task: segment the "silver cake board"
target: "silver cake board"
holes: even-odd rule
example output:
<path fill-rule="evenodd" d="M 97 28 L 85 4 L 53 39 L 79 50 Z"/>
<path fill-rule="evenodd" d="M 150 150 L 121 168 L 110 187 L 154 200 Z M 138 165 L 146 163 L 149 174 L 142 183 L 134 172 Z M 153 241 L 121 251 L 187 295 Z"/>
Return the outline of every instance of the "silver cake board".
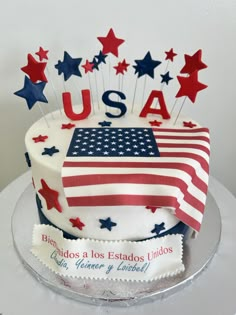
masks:
<path fill-rule="evenodd" d="M 35 223 L 39 224 L 38 214 L 36 205 L 34 188 L 30 184 L 22 194 L 17 203 L 12 218 L 12 233 L 15 248 L 23 264 L 36 278 L 41 283 L 66 297 L 74 299 L 83 302 L 98 305 L 102 305 L 129 306 L 165 298 L 179 291 L 196 279 L 209 264 L 217 250 L 220 241 L 221 231 L 221 221 L 220 212 L 216 203 L 212 195 L 208 194 L 204 218 L 200 233 L 197 238 L 188 238 L 184 243 L 184 251 L 183 262 L 185 266 L 185 271 L 176 276 L 149 282 L 136 282 L 122 281 L 102 280 L 76 279 L 60 276 L 52 272 L 46 267 L 31 253 L 32 235 L 33 227 Z"/>

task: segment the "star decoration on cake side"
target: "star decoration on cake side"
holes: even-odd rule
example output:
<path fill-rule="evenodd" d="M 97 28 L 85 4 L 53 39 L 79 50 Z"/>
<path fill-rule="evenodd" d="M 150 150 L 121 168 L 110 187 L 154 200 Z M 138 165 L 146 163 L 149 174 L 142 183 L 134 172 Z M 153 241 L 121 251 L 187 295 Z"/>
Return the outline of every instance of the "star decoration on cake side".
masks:
<path fill-rule="evenodd" d="M 190 74 L 196 71 L 203 70 L 201 69 L 207 68 L 207 65 L 204 63 L 203 63 L 201 59 L 202 55 L 202 51 L 200 48 L 194 55 L 190 56 L 186 54 L 184 55 L 185 59 L 185 64 L 183 68 L 181 69 L 180 73 L 186 74 Z"/>
<path fill-rule="evenodd" d="M 100 228 L 103 229 L 105 228 L 109 230 L 110 231 L 111 231 L 113 227 L 117 225 L 117 223 L 113 222 L 112 222 L 110 217 L 108 217 L 108 218 L 104 220 L 105 219 L 99 219 L 99 221 L 101 224 Z"/>
<path fill-rule="evenodd" d="M 61 129 L 71 129 L 75 127 L 75 124 L 69 123 L 65 124 L 63 124 L 61 125 Z"/>
<path fill-rule="evenodd" d="M 28 152 L 25 152 L 25 159 L 28 167 L 30 168 L 31 166 L 31 162 Z"/>
<path fill-rule="evenodd" d="M 208 87 L 204 84 L 198 81 L 198 71 L 195 71 L 192 73 L 187 77 L 177 76 L 177 78 L 180 84 L 180 88 L 176 95 L 176 98 L 184 96 L 186 96 L 194 103 L 196 99 L 197 93 L 202 90 Z"/>
<path fill-rule="evenodd" d="M 44 94 L 43 95 L 43 91 L 47 83 L 45 82 L 34 83 L 26 76 L 25 75 L 24 86 L 21 90 L 16 91 L 14 94 L 25 99 L 29 110 L 35 105 L 35 103 L 39 101 L 40 102 L 48 103 L 48 101 Z"/>
<path fill-rule="evenodd" d="M 103 47 L 102 52 L 103 54 L 107 54 L 110 53 L 118 57 L 118 48 L 123 42 L 124 44 L 124 39 L 117 38 L 114 33 L 113 29 L 111 28 L 108 33 L 106 37 L 97 37 L 98 39 L 101 43 Z"/>
<path fill-rule="evenodd" d="M 75 219 L 71 218 L 69 220 L 72 224 L 72 226 L 78 228 L 80 230 L 82 230 L 85 225 L 80 219 L 81 218 L 76 217 Z"/>
<path fill-rule="evenodd" d="M 104 119 L 104 121 L 97 123 L 102 127 L 110 127 L 112 123 L 113 122 L 105 121 Z"/>
<path fill-rule="evenodd" d="M 183 121 L 183 125 L 184 127 L 193 128 L 197 126 L 197 125 L 193 123 L 190 121 L 189 122 Z"/>
<path fill-rule="evenodd" d="M 90 61 L 86 60 L 85 64 L 82 65 L 83 69 L 84 67 L 85 73 L 85 74 L 89 72 L 93 72 L 94 67 L 93 69 L 94 64 L 89 62 Z"/>
<path fill-rule="evenodd" d="M 37 83 L 35 82 L 39 81 L 47 82 L 47 79 L 44 73 L 47 63 L 45 62 L 39 62 L 30 54 L 29 53 L 27 57 L 28 59 L 28 64 L 20 69 L 27 74 L 32 82 Z"/>
<path fill-rule="evenodd" d="M 55 208 L 58 212 L 62 212 L 62 208 L 60 204 L 58 199 L 59 195 L 59 193 L 48 186 L 44 179 L 41 179 L 41 182 L 42 188 L 38 190 L 38 191 L 42 197 L 43 196 L 46 202 L 47 209 L 50 210 L 53 208 Z"/>
<path fill-rule="evenodd" d="M 82 60 L 82 58 L 72 58 L 65 50 L 64 54 L 64 58 L 63 61 L 61 61 L 59 60 L 55 67 L 58 71 L 58 73 L 60 76 L 63 72 L 64 78 L 65 82 L 66 81 L 73 75 L 80 77 L 81 77 L 81 73 L 79 69 L 79 66 Z"/>
<path fill-rule="evenodd" d="M 45 50 L 41 47 L 40 47 L 38 52 L 34 53 L 39 56 L 39 60 L 41 61 L 45 59 L 46 60 L 48 60 L 48 56 L 47 55 L 49 51 L 47 50 Z"/>
<path fill-rule="evenodd" d="M 149 121 L 149 123 L 151 126 L 155 126 L 159 127 L 162 123 L 162 122 L 155 120 L 151 121 Z"/>
<path fill-rule="evenodd" d="M 152 213 L 155 213 L 158 208 L 159 207 L 150 206 L 146 206 L 146 209 L 151 210 Z"/>
<path fill-rule="evenodd" d="M 132 66 L 135 70 L 135 75 L 136 73 L 138 74 L 138 78 L 144 75 L 147 75 L 151 77 L 152 78 L 154 78 L 154 69 L 161 64 L 161 62 L 157 60 L 153 60 L 150 52 L 147 52 L 147 53 L 143 59 L 141 60 L 135 60 L 136 65 Z"/>
<path fill-rule="evenodd" d="M 154 233 L 158 236 L 162 230 L 165 230 L 165 223 L 163 222 L 160 224 L 156 224 L 155 223 L 154 228 L 155 229 L 151 230 L 151 233 Z"/>
<path fill-rule="evenodd" d="M 31 139 L 36 143 L 41 142 L 45 142 L 46 140 L 47 138 L 48 140 L 48 136 L 44 135 L 46 136 L 38 135 L 40 136 L 34 137 Z"/>
<path fill-rule="evenodd" d="M 54 154 L 59 152 L 58 148 L 57 150 L 55 146 L 54 146 L 50 148 L 44 148 L 44 152 L 43 150 L 42 155 L 46 155 L 53 156 Z"/>
<path fill-rule="evenodd" d="M 165 60 L 171 60 L 173 62 L 175 56 L 177 56 L 177 55 L 173 50 L 173 48 L 169 49 L 171 50 L 165 52 L 166 56 Z"/>
<path fill-rule="evenodd" d="M 169 72 L 170 71 L 166 72 L 163 76 L 161 73 L 162 81 L 161 79 L 161 83 L 166 83 L 168 86 L 169 81 L 173 79 L 174 78 L 170 77 Z"/>

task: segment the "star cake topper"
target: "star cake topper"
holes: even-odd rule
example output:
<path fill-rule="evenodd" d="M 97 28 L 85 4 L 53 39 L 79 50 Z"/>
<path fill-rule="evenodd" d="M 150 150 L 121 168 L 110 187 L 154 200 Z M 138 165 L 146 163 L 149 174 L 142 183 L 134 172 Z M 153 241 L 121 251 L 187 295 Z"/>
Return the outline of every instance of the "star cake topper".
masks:
<path fill-rule="evenodd" d="M 118 38 L 117 38 L 114 33 L 113 29 L 111 28 L 108 33 L 106 37 L 97 37 L 97 38 L 101 43 L 103 46 L 102 53 L 105 54 L 111 53 L 117 57 L 118 57 L 118 47 L 126 40 Z"/>
<path fill-rule="evenodd" d="M 132 66 L 135 70 L 135 74 L 138 73 L 138 78 L 142 76 L 147 74 L 148 75 L 152 78 L 154 79 L 154 69 L 161 64 L 161 62 L 157 60 L 153 60 L 151 56 L 151 53 L 148 51 L 144 58 L 141 60 L 135 60 L 135 61 L 137 65 Z"/>
<path fill-rule="evenodd" d="M 34 53 L 39 56 L 39 60 L 41 61 L 45 59 L 46 60 L 48 60 L 48 56 L 47 55 L 49 51 L 47 50 L 45 50 L 41 47 L 40 47 L 38 52 Z"/>
<path fill-rule="evenodd" d="M 37 83 L 35 82 L 39 81 L 47 82 L 47 79 L 44 73 L 47 63 L 45 62 L 39 62 L 30 54 L 29 53 L 27 57 L 28 61 L 28 64 L 20 69 L 27 74 L 32 82 Z"/>
<path fill-rule="evenodd" d="M 196 99 L 197 93 L 202 90 L 208 87 L 204 84 L 198 81 L 198 71 L 196 71 L 192 73 L 187 77 L 177 76 L 177 78 L 180 84 L 180 88 L 176 95 L 176 98 L 184 96 L 186 96 L 194 103 Z"/>
<path fill-rule="evenodd" d="M 48 101 L 43 93 L 44 87 L 45 89 L 46 82 L 33 83 L 27 76 L 25 76 L 24 85 L 24 87 L 20 90 L 16 91 L 14 94 L 25 99 L 29 110 L 32 109 L 32 108 L 37 101 L 41 102 L 48 103 Z"/>
<path fill-rule="evenodd" d="M 183 68 L 181 69 L 180 73 L 186 74 L 190 74 L 197 70 L 201 70 L 208 67 L 207 66 L 205 63 L 203 63 L 201 59 L 202 55 L 202 51 L 200 48 L 194 55 L 190 56 L 186 54 L 184 55 L 185 59 L 185 64 Z"/>
<path fill-rule="evenodd" d="M 64 54 L 64 58 L 63 61 L 61 61 L 59 60 L 55 67 L 58 71 L 58 73 L 60 76 L 63 72 L 64 78 L 65 82 L 66 81 L 73 75 L 81 77 L 82 76 L 80 70 L 79 71 L 79 66 L 82 60 L 82 58 L 72 58 L 65 50 Z"/>

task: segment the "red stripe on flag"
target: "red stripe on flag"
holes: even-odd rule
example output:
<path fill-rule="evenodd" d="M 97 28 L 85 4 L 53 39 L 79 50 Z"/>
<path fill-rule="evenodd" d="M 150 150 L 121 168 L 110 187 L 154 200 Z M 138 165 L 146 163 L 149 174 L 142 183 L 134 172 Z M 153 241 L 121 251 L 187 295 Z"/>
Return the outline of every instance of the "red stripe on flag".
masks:
<path fill-rule="evenodd" d="M 197 149 L 202 151 L 210 155 L 210 150 L 206 147 L 202 145 L 197 144 L 177 143 L 158 143 L 158 148 L 186 148 Z"/>
<path fill-rule="evenodd" d="M 208 143 L 210 142 L 209 138 L 204 136 L 178 136 L 172 135 L 174 136 L 166 135 L 158 135 L 156 133 L 154 137 L 157 139 L 165 139 L 170 140 L 168 139 L 173 140 L 171 139 L 176 140 L 193 140 L 204 141 Z"/>
<path fill-rule="evenodd" d="M 201 223 L 200 223 L 191 216 L 190 216 L 185 212 L 179 208 L 177 208 L 176 211 L 176 217 L 184 223 L 192 228 L 198 232 L 200 231 Z"/>
<path fill-rule="evenodd" d="M 204 132 L 209 133 L 209 130 L 210 129 L 202 127 L 204 128 L 185 129 L 178 129 L 162 128 L 152 128 L 153 131 L 158 132 L 169 132 L 174 133 L 172 132 L 177 133 L 197 133 Z"/>

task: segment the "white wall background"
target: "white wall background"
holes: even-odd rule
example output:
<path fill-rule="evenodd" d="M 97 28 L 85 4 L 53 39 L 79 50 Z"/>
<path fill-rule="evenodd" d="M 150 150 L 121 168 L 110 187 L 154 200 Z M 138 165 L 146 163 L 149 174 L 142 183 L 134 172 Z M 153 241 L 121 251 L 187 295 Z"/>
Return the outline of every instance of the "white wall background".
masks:
<path fill-rule="evenodd" d="M 188 101 L 184 106 L 184 114 L 188 115 L 211 129 L 211 173 L 236 195 L 236 173 L 235 169 L 236 147 L 234 140 L 236 136 L 236 89 L 235 85 L 236 65 L 236 0 L 167 0 L 163 1 L 157 0 L 133 1 L 121 0 L 117 1 L 105 0 L 93 1 L 69 0 L 65 1 L 51 0 L 34 1 L 30 0 L 1 1 L 0 20 L 0 130 L 1 160 L 0 189 L 22 173 L 26 171 L 27 167 L 24 158 L 24 136 L 26 131 L 33 122 L 41 116 L 37 105 L 29 112 L 24 100 L 12 94 L 22 88 L 24 75 L 19 69 L 27 64 L 26 53 L 34 53 L 41 46 L 49 50 L 51 69 L 63 55 L 65 49 L 74 57 L 82 57 L 91 59 L 102 47 L 95 37 L 106 35 L 110 27 L 114 29 L 117 36 L 127 40 L 121 49 L 121 58 L 125 58 L 132 63 L 134 59 L 142 59 L 145 53 L 150 50 L 154 59 L 164 60 L 165 56 L 164 52 L 172 47 L 179 53 L 175 66 L 179 71 L 184 64 L 183 53 L 191 55 L 199 48 L 203 48 L 203 61 L 208 65 L 208 69 L 201 71 L 200 81 L 208 84 L 209 88 L 199 93 L 195 105 Z M 47 93 L 48 100 L 53 103 L 55 99 L 52 89 L 48 88 Z M 171 106 L 173 102 L 168 95 L 168 101 Z M 61 91 L 56 86 L 59 96 Z"/>

